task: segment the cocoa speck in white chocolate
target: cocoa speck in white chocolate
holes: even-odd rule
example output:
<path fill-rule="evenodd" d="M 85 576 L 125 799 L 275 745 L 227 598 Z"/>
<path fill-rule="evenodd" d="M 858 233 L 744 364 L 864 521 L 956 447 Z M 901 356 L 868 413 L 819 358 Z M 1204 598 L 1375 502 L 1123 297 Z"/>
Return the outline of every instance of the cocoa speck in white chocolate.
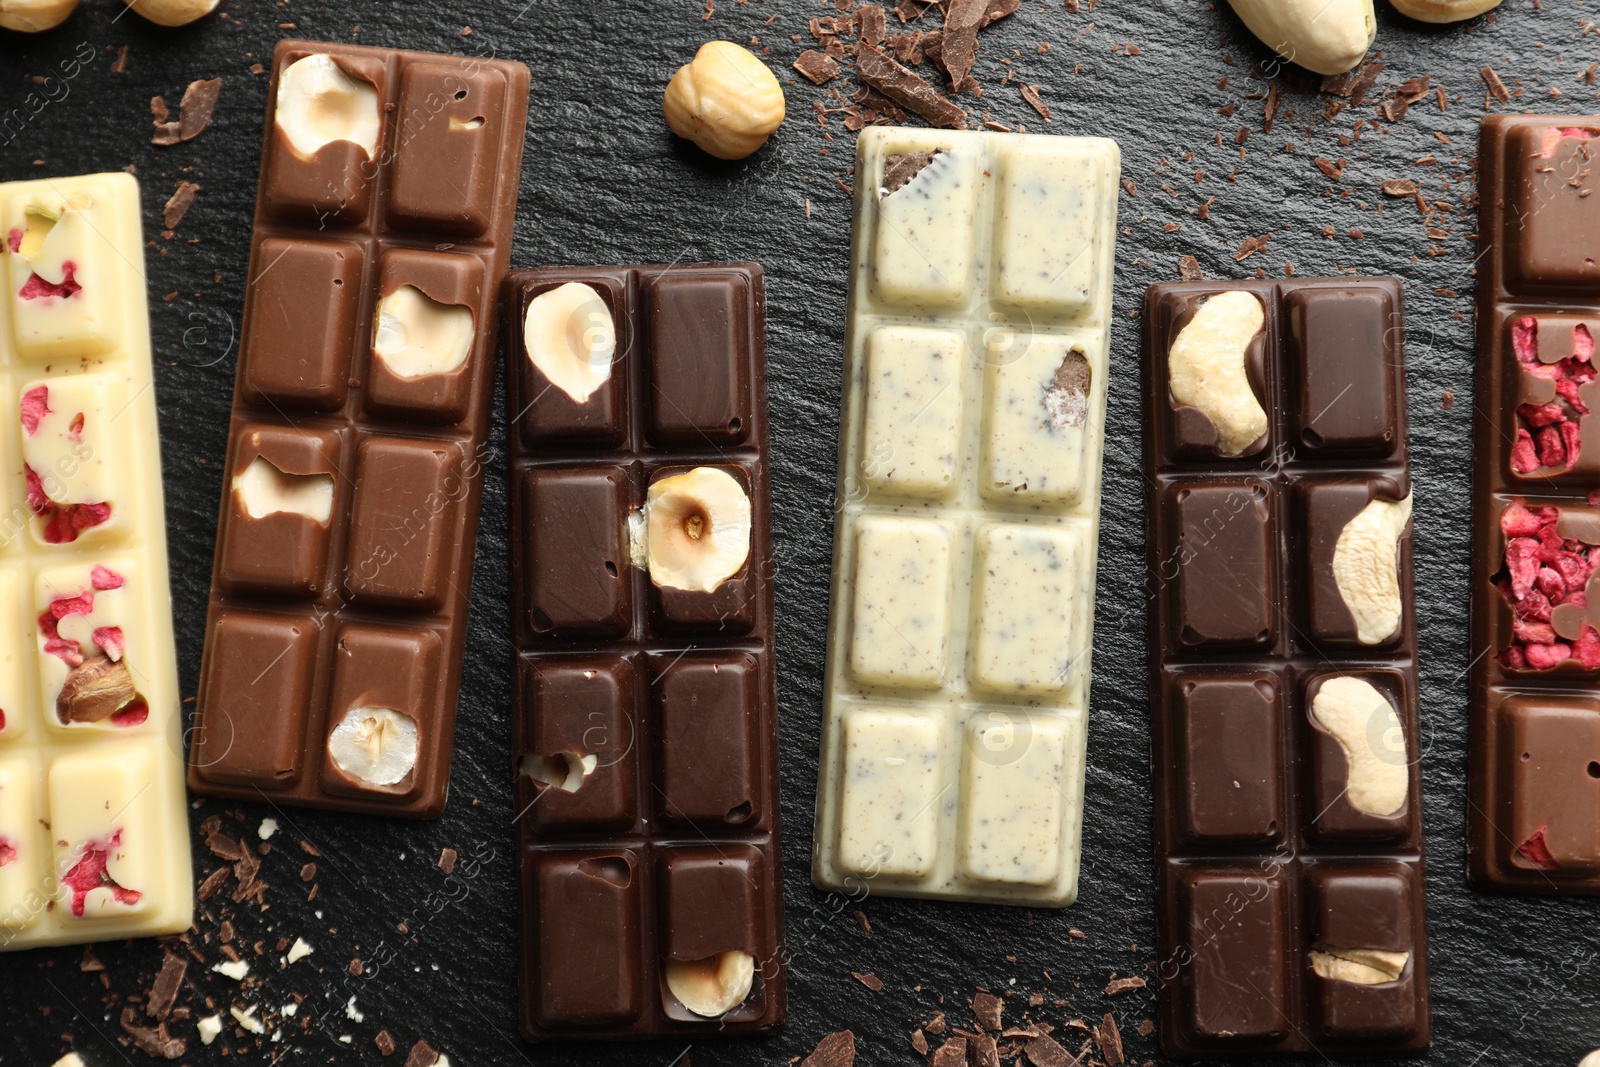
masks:
<path fill-rule="evenodd" d="M 870 878 L 873 893 L 1050 906 L 1070 904 L 1076 895 L 1119 152 L 1108 140 L 871 128 L 859 138 L 850 330 L 847 345 L 834 594 L 813 875 L 819 887 L 837 890 Z"/>

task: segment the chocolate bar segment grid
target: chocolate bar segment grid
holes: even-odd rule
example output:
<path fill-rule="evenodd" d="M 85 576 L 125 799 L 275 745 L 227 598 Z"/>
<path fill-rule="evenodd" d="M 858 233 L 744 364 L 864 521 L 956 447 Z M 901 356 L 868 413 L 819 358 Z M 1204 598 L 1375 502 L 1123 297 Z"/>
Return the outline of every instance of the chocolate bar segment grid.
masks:
<path fill-rule="evenodd" d="M 521 1030 L 530 1040 L 764 1033 L 780 1027 L 785 1015 L 771 544 L 765 395 L 764 280 L 754 263 L 657 268 L 553 268 L 513 273 L 505 282 L 513 532 L 514 749 L 521 900 Z M 638 516 L 654 483 L 704 466 L 729 474 L 748 497 L 753 515 L 748 557 L 735 575 L 708 593 L 654 585 L 637 543 Z M 571 283 L 590 287 L 603 303 L 578 313 L 609 316 L 617 341 L 605 382 L 581 402 L 551 382 L 529 357 L 523 326 L 533 300 Z M 699 961 L 735 950 L 755 958 L 750 996 L 723 1016 L 708 1019 L 690 1012 L 666 987 L 664 960 Z M 589 770 L 571 792 L 529 772 L 531 763 L 588 760 Z"/>
<path fill-rule="evenodd" d="M 1393 279 L 1161 284 L 1148 290 L 1144 308 L 1145 457 L 1154 787 L 1163 1048 L 1183 1058 L 1318 1051 L 1332 1056 L 1424 1049 L 1430 1036 L 1424 918 L 1415 633 L 1409 524 L 1398 542 L 1398 581 L 1403 611 L 1393 634 L 1366 642 L 1335 577 L 1333 562 L 1345 526 L 1374 501 L 1399 502 L 1408 496 L 1401 288 Z M 1249 387 L 1266 415 L 1265 432 L 1227 457 L 1211 417 L 1173 395 L 1169 356 L 1175 340 L 1210 300 L 1240 291 L 1259 299 L 1265 322 L 1242 355 Z M 1354 739 L 1335 734 L 1312 710 L 1319 695 L 1339 678 L 1363 681 L 1380 696 Z M 1383 766 L 1404 763 L 1404 798 L 1392 812 L 1352 793 L 1348 742 Z M 1318 974 L 1312 953 L 1344 958 L 1370 953 L 1407 953 L 1395 979 L 1371 984 Z"/>
<path fill-rule="evenodd" d="M 828 662 L 812 871 L 816 886 L 836 891 L 1053 907 L 1070 905 L 1077 894 L 1120 152 L 1112 140 L 881 128 L 863 131 L 859 143 Z"/>
<path fill-rule="evenodd" d="M 1468 879 L 1476 889 L 1543 894 L 1600 894 L 1600 495 L 1600 426 L 1592 416 L 1600 402 L 1595 356 L 1600 317 L 1600 117 L 1495 116 L 1483 120 L 1480 141 L 1480 258 L 1475 422 L 1471 725 L 1468 837 Z"/>
<path fill-rule="evenodd" d="M 156 406 L 153 385 L 138 185 L 131 176 L 115 173 L 0 184 L 0 406 L 0 473 L 5 511 L 0 517 L 0 951 L 181 933 L 189 927 L 194 907 Z"/>
<path fill-rule="evenodd" d="M 438 817 L 446 801 L 495 357 L 497 283 L 508 265 L 530 76 L 520 63 L 285 40 L 275 50 L 264 149 L 189 783 L 200 794 L 417 818 Z M 338 99 L 342 138 L 315 149 L 303 141 L 294 116 L 322 105 L 316 91 Z"/>

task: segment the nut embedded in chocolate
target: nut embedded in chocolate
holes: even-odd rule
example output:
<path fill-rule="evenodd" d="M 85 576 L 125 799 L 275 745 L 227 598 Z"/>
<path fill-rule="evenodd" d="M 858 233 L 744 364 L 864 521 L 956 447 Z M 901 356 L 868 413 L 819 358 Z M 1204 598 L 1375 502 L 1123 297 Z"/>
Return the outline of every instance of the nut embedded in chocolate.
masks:
<path fill-rule="evenodd" d="M 1393 816 L 1405 806 L 1409 787 L 1409 766 L 1405 736 L 1397 711 L 1387 697 L 1364 678 L 1341 676 L 1324 681 L 1312 701 L 1311 717 L 1333 736 L 1344 752 L 1347 769 L 1345 797 L 1356 810 L 1380 817 Z"/>
<path fill-rule="evenodd" d="M 1246 369 L 1250 343 L 1262 330 L 1266 318 L 1260 299 L 1248 292 L 1234 290 L 1212 296 L 1202 304 L 1171 345 L 1169 356 L 1170 389 L 1175 402 L 1197 409 L 1214 425 L 1218 436 L 1217 450 L 1224 456 L 1238 456 L 1267 433 L 1268 419 L 1253 389 Z"/>
<path fill-rule="evenodd" d="M 520 773 L 548 786 L 569 793 L 576 793 L 597 767 L 598 757 L 592 754 L 585 755 L 569 752 L 563 752 L 551 756 L 537 755 L 524 756 L 520 764 Z"/>
<path fill-rule="evenodd" d="M 468 307 L 435 301 L 414 286 L 404 285 L 380 299 L 376 313 L 373 353 L 396 377 L 408 382 L 435 375 L 449 374 L 462 366 L 470 355 L 475 337 L 472 313 Z"/>
<path fill-rule="evenodd" d="M 616 351 L 616 329 L 610 312 L 596 288 L 582 283 L 568 282 L 538 295 L 529 304 L 524 321 L 524 344 L 530 362 L 556 387 L 578 404 L 583 404 L 609 380 Z"/>
<path fill-rule="evenodd" d="M 719 1018 L 743 1003 L 749 996 L 753 985 L 754 961 L 750 954 L 737 950 L 730 950 L 706 959 L 691 961 L 667 960 L 663 962 L 663 974 L 668 989 L 685 1008 L 697 1015 L 708 1018 Z"/>
<path fill-rule="evenodd" d="M 712 593 L 741 570 L 749 554 L 751 534 L 751 503 L 743 488 L 729 473 L 713 467 L 700 467 L 679 475 L 664 478 L 651 485 L 644 510 L 645 524 L 645 554 L 652 582 L 660 587 Z"/>
<path fill-rule="evenodd" d="M 309 159 L 324 147 L 338 141 L 348 141 L 358 145 L 370 157 L 375 153 L 381 130 L 381 118 L 377 91 L 372 85 L 349 76 L 331 56 L 319 53 L 304 57 L 283 70 L 277 91 L 276 123 L 297 155 Z"/>
<path fill-rule="evenodd" d="M 87 659 L 69 672 L 57 697 L 56 708 L 58 717 L 62 723 L 95 723 L 103 721 L 127 707 L 139 698 L 131 673 L 125 661 L 112 661 L 103 651 Z"/>
<path fill-rule="evenodd" d="M 1399 980 L 1409 961 L 1410 953 L 1366 948 L 1344 948 L 1330 946 L 1319 942 L 1313 948 L 1308 957 L 1311 968 L 1319 976 L 1325 979 L 1363 985 L 1377 985 Z"/>
<path fill-rule="evenodd" d="M 350 710 L 333 730 L 328 741 L 328 752 L 336 766 L 353 779 L 369 786 L 393 786 L 404 780 L 416 765 L 418 753 L 418 729 L 416 721 L 409 716 L 387 708 L 358 707 Z"/>
<path fill-rule="evenodd" d="M 1378 644 L 1392 637 L 1402 624 L 1403 601 L 1399 585 L 1399 542 L 1409 524 L 1413 499 L 1409 494 L 1399 502 L 1373 500 L 1343 528 L 1339 536 L 1332 560 L 1332 570 L 1342 598 L 1356 624 L 1358 641 L 1366 645 Z"/>

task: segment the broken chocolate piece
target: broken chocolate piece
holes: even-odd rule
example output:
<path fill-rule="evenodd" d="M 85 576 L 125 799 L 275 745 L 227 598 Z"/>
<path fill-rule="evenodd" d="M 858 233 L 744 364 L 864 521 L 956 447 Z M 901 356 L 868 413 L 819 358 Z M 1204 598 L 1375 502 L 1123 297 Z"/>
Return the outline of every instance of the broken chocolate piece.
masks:
<path fill-rule="evenodd" d="M 202 133 L 212 119 L 220 94 L 222 83 L 220 78 L 194 81 L 186 89 L 179 106 L 179 140 L 185 142 L 195 139 Z"/>
<path fill-rule="evenodd" d="M 403 1067 L 431 1067 L 439 1061 L 441 1055 L 424 1040 L 419 1040 L 411 1049 Z"/>
<path fill-rule="evenodd" d="M 968 1056 L 968 1043 L 965 1037 L 957 1035 L 950 1038 L 934 1052 L 927 1062 L 927 1067 L 965 1067 Z"/>
<path fill-rule="evenodd" d="M 160 971 L 148 994 L 145 1011 L 148 1015 L 160 1022 L 165 1022 L 171 1012 L 187 969 L 187 961 L 171 954 L 166 954 Z"/>
<path fill-rule="evenodd" d="M 997 1032 L 1002 1028 L 1001 1020 L 1003 1005 L 999 998 L 987 992 L 979 991 L 972 998 L 971 1007 L 978 1026 L 983 1030 Z"/>
<path fill-rule="evenodd" d="M 1125 1061 L 1119 1030 L 1113 1017 L 1109 1012 L 1103 1015 L 1102 1023 L 1094 1029 L 1093 1036 L 1108 1067 L 1117 1067 Z"/>
<path fill-rule="evenodd" d="M 950 79 L 951 92 L 959 92 L 964 88 L 974 63 L 977 49 L 977 33 L 986 9 L 985 0 L 948 0 L 940 51 L 943 65 Z"/>
<path fill-rule="evenodd" d="M 164 206 L 163 219 L 166 230 L 175 230 L 187 213 L 193 203 L 200 188 L 198 184 L 180 180 L 173 194 Z"/>
<path fill-rule="evenodd" d="M 138 1049 L 150 1056 L 175 1061 L 185 1055 L 188 1046 L 184 1039 L 171 1037 L 164 1022 L 153 1029 L 138 1025 L 135 1009 L 129 1005 L 122 1010 L 120 1025 L 123 1031 L 129 1035 Z"/>
<path fill-rule="evenodd" d="M 862 44 L 857 53 L 856 68 L 858 80 L 876 89 L 889 99 L 939 127 L 961 129 L 966 128 L 966 112 L 943 96 L 935 86 L 899 64 L 877 49 Z"/>
<path fill-rule="evenodd" d="M 848 1030 L 828 1034 L 818 1043 L 813 1052 L 802 1061 L 799 1067 L 851 1067 L 855 1059 L 855 1042 L 853 1033 Z"/>
<path fill-rule="evenodd" d="M 1029 1041 L 1024 1047 L 1024 1052 L 1027 1059 L 1034 1067 L 1077 1067 L 1079 1060 L 1073 1056 L 1062 1046 L 1050 1036 L 1044 1035 Z"/>
<path fill-rule="evenodd" d="M 793 68 L 814 84 L 821 85 L 835 78 L 839 72 L 838 61 L 824 52 L 812 48 L 801 53 L 792 64 Z"/>

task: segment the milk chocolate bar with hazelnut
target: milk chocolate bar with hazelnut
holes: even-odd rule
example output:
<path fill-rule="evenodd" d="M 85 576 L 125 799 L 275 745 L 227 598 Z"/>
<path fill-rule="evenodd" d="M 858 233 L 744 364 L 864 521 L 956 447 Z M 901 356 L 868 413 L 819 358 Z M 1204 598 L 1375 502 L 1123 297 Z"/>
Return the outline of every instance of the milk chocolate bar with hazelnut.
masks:
<path fill-rule="evenodd" d="M 863 131 L 858 143 L 850 318 L 845 357 L 831 618 L 812 872 L 816 886 L 835 891 L 1046 907 L 1069 906 L 1077 895 L 1120 154 L 1112 140 L 880 127 Z"/>
<path fill-rule="evenodd" d="M 1468 873 L 1474 889 L 1540 894 L 1600 894 L 1600 424 L 1591 415 L 1600 400 L 1594 345 L 1600 334 L 1600 185 L 1600 117 L 1494 116 L 1483 120 L 1480 143 L 1480 235 L 1474 477 L 1474 527 Z"/>
<path fill-rule="evenodd" d="M 511 460 L 516 834 L 521 884 L 521 1028 L 529 1040 L 733 1035 L 771 1032 L 785 1014 L 777 756 L 770 497 L 767 466 L 763 273 L 754 263 L 698 266 L 555 268 L 512 273 L 504 284 L 508 422 Z"/>
<path fill-rule="evenodd" d="M 1161 1031 L 1167 1055 L 1190 1059 L 1317 1052 L 1332 1056 L 1417 1051 L 1431 1043 L 1422 858 L 1416 635 L 1412 589 L 1411 490 L 1406 434 L 1402 288 L 1394 279 L 1339 278 L 1266 282 L 1194 282 L 1151 286 L 1144 305 L 1144 435 Z"/>
<path fill-rule="evenodd" d="M 496 351 L 497 285 L 508 264 L 530 78 L 521 63 L 286 40 L 275 49 L 212 588 L 189 771 L 190 788 L 208 795 L 416 818 L 438 817 L 446 802 Z"/>
<path fill-rule="evenodd" d="M 0 442 L 6 513 L 0 520 L 0 951 L 181 933 L 190 926 L 194 905 L 181 742 L 182 724 L 169 589 L 166 533 L 137 183 L 124 173 L 0 184 L 0 230 L 5 236 L 0 304 L 0 392 L 9 408 Z"/>

